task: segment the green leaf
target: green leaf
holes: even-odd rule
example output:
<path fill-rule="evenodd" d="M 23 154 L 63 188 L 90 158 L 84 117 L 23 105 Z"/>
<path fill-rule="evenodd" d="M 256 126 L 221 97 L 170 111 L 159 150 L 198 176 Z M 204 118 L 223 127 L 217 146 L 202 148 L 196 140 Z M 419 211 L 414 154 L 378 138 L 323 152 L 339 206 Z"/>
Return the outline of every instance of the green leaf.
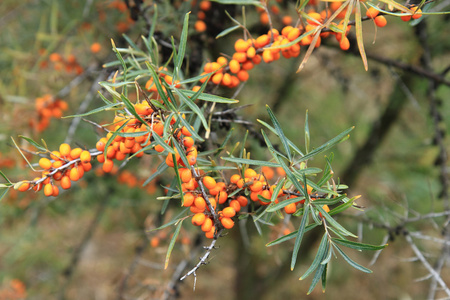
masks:
<path fill-rule="evenodd" d="M 305 129 L 304 127 L 305 135 L 305 145 L 306 153 L 310 152 L 309 151 L 310 143 L 310 133 L 309 129 L 308 114 L 308 110 L 306 111 L 305 122 Z"/>
<path fill-rule="evenodd" d="M 209 127 L 207 122 L 203 114 L 203 113 L 197 105 L 190 99 L 184 94 L 179 91 L 178 89 L 174 89 L 176 94 L 180 97 L 181 101 L 187 105 L 199 118 L 201 121 L 203 125 L 206 130 L 209 130 Z"/>
<path fill-rule="evenodd" d="M 356 38 L 361 57 L 366 71 L 368 70 L 368 64 L 366 55 L 363 42 L 363 33 L 362 29 L 361 12 L 360 1 L 358 0 L 356 2 L 355 23 Z"/>
<path fill-rule="evenodd" d="M 2 192 L 0 194 L 0 202 L 2 200 L 5 195 L 6 195 L 9 190 L 9 188 L 7 188 Z"/>
<path fill-rule="evenodd" d="M 127 109 L 137 120 L 143 124 L 146 124 L 146 121 L 142 119 L 142 117 L 138 114 L 137 113 L 134 107 L 134 106 L 126 96 L 122 94 L 121 97 L 121 99 L 125 105 Z"/>
<path fill-rule="evenodd" d="M 371 270 L 360 265 L 349 258 L 337 245 L 333 244 L 334 247 L 348 263 L 354 268 L 363 272 L 368 273 L 372 273 L 372 271 Z"/>
<path fill-rule="evenodd" d="M 47 149 L 36 142 L 32 139 L 21 135 L 19 135 L 19 137 L 25 140 L 32 145 L 38 149 L 38 150 L 43 151 L 47 151 Z"/>
<path fill-rule="evenodd" d="M 372 251 L 384 249 L 387 245 L 377 245 L 365 244 L 351 241 L 344 239 L 332 238 L 332 241 L 343 246 L 361 251 L 366 250 L 370 250 Z"/>
<path fill-rule="evenodd" d="M 175 74 L 173 75 L 178 75 L 181 69 L 182 64 L 184 59 L 186 48 L 187 39 L 188 31 L 189 16 L 190 12 L 189 12 L 185 14 L 184 22 L 183 23 L 183 27 L 180 39 L 180 44 L 178 50 L 178 58 L 176 62 L 175 63 Z"/>
<path fill-rule="evenodd" d="M 172 143 L 174 144 L 183 163 L 188 169 L 190 165 L 188 160 L 187 159 L 185 152 L 180 145 L 176 139 L 172 136 Z M 182 188 L 180 184 L 180 191 L 182 191 Z M 177 176 L 179 175 L 178 173 Z M 181 180 L 180 183 L 181 185 Z M 177 165 L 176 163 L 175 165 Z M 178 170 L 178 167 L 177 168 Z"/>
<path fill-rule="evenodd" d="M 299 280 L 303 280 L 309 276 L 321 263 L 323 260 L 327 255 L 329 250 L 329 245 L 327 232 L 326 234 L 325 232 L 322 238 L 318 249 L 315 258 L 310 266 L 307 270 L 299 279 Z"/>
<path fill-rule="evenodd" d="M 210 94 L 203 93 L 198 96 L 198 99 L 205 101 L 211 102 L 222 103 L 227 103 L 231 104 L 240 102 L 238 100 L 226 98 Z M 189 96 L 193 96 L 195 93 L 194 91 L 188 90 L 184 90 L 180 89 L 179 91 L 189 97 Z"/>
<path fill-rule="evenodd" d="M 286 139 L 288 142 L 290 147 L 298 153 L 299 155 L 304 156 L 303 152 L 296 146 L 293 142 L 286 138 Z M 276 130 L 273 127 L 267 123 L 263 121 L 258 119 L 257 121 L 262 124 L 262 125 L 266 127 L 272 132 L 275 134 L 277 134 Z"/>
<path fill-rule="evenodd" d="M 325 267 L 322 273 L 322 291 L 325 292 L 327 280 L 327 270 L 328 264 L 325 264 Z M 330 252 L 331 254 L 331 251 Z"/>
<path fill-rule="evenodd" d="M 103 81 L 104 82 L 99 82 L 100 87 L 101 86 L 109 92 L 113 97 L 116 101 L 120 101 L 121 99 L 121 95 L 110 86 L 110 83 Z"/>
<path fill-rule="evenodd" d="M 297 234 L 294 246 L 293 251 L 291 262 L 291 266 L 290 267 L 292 271 L 294 269 L 298 254 L 303 236 L 305 232 L 305 228 L 306 226 L 309 222 L 309 213 L 310 207 L 311 206 L 307 205 L 305 207 L 305 211 L 302 217 L 301 223 L 299 228 Z"/>
<path fill-rule="evenodd" d="M 151 175 L 143 184 L 143 186 L 147 185 L 150 182 L 155 178 L 164 173 L 167 168 L 169 168 L 167 164 L 166 165 L 165 161 L 164 161 L 159 164 L 161 165 L 158 165 L 156 172 Z"/>
<path fill-rule="evenodd" d="M 211 0 L 212 2 L 216 2 L 221 4 L 230 5 L 232 4 L 237 5 L 252 5 L 257 6 L 262 8 L 264 7 L 261 3 L 260 1 L 252 0 Z"/>
<path fill-rule="evenodd" d="M 286 241 L 294 238 L 297 236 L 298 230 L 297 230 L 293 232 L 292 232 L 277 239 L 266 244 L 266 247 L 268 247 L 276 245 Z M 306 226 L 305 231 L 305 233 L 313 229 L 319 225 L 319 224 L 314 223 Z"/>
<path fill-rule="evenodd" d="M 13 184 L 12 183 L 2 171 L 0 169 L 0 176 L 2 176 L 9 184 Z"/>
<path fill-rule="evenodd" d="M 323 209 L 321 205 L 315 205 L 314 200 L 312 203 L 315 207 L 318 211 L 319 210 L 322 215 L 326 220 L 326 221 L 343 235 L 346 236 L 351 236 L 356 238 L 357 236 L 352 233 L 346 229 L 335 220 Z"/>
<path fill-rule="evenodd" d="M 232 162 L 238 164 L 244 164 L 260 166 L 276 167 L 280 167 L 281 166 L 277 163 L 270 162 L 266 161 L 255 160 L 242 158 L 228 157 L 221 157 L 223 160 Z"/>
<path fill-rule="evenodd" d="M 343 204 L 336 207 L 329 211 L 329 216 L 334 215 L 346 210 L 349 208 L 353 207 L 353 205 L 354 199 L 348 199 L 350 200 L 345 203 L 343 203 Z"/>
<path fill-rule="evenodd" d="M 217 35 L 216 38 L 217 39 L 221 38 L 221 37 L 225 36 L 230 33 L 241 27 L 240 25 L 237 25 L 233 26 L 224 30 Z"/>
<path fill-rule="evenodd" d="M 355 128 L 353 127 L 350 128 L 344 131 L 332 139 L 315 149 L 298 160 L 293 164 L 297 164 L 303 161 L 305 161 L 318 154 L 322 152 L 326 151 L 330 149 L 339 143 L 345 140 L 350 136 L 347 134 Z"/>
<path fill-rule="evenodd" d="M 327 265 L 320 264 L 318 267 L 314 276 L 311 284 L 307 293 L 308 296 L 314 289 L 318 282 L 322 277 L 323 273 L 325 270 Z"/>
<path fill-rule="evenodd" d="M 290 198 L 273 205 L 267 208 L 267 212 L 274 212 L 292 203 L 294 203 L 305 199 L 305 197 L 297 197 L 293 198 Z"/>
<path fill-rule="evenodd" d="M 165 261 L 165 265 L 164 269 L 167 269 L 170 257 L 178 236 L 183 222 L 183 220 L 181 220 L 178 224 L 173 235 L 168 248 Z"/>
<path fill-rule="evenodd" d="M 113 103 L 106 105 L 92 110 L 88 112 L 80 114 L 67 116 L 63 116 L 62 118 L 71 118 L 87 116 L 93 114 L 103 111 L 109 110 L 114 107 L 123 105 L 121 104 L 123 103 Z"/>
<path fill-rule="evenodd" d="M 274 126 L 278 136 L 280 139 L 283 145 L 286 152 L 287 156 L 290 162 L 292 159 L 289 144 L 285 136 L 280 124 L 277 119 L 276 117 L 268 105 L 266 105 L 266 108 L 268 112 L 270 118 Z"/>

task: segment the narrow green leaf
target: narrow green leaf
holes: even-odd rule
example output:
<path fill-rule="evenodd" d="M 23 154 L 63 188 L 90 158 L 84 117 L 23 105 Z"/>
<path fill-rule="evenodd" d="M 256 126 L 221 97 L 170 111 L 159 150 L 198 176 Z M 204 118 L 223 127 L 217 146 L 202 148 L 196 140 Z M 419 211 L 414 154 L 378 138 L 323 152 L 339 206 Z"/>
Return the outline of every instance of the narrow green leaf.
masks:
<path fill-rule="evenodd" d="M 323 209 L 321 205 L 315 205 L 314 201 L 312 202 L 317 210 L 319 210 L 323 217 L 325 217 L 326 221 L 343 235 L 346 236 L 351 236 L 356 238 L 357 236 L 352 233 L 346 229 L 335 220 Z"/>
<path fill-rule="evenodd" d="M 183 164 L 189 168 L 190 165 L 188 161 L 185 153 L 176 139 L 172 136 L 172 143 L 174 144 L 183 163 Z M 180 191 L 182 191 L 181 185 L 180 187 Z M 178 177 L 178 174 L 177 175 Z M 181 181 L 180 182 L 181 184 Z"/>
<path fill-rule="evenodd" d="M 280 167 L 281 166 L 277 163 L 270 162 L 266 161 L 255 160 L 242 158 L 228 157 L 221 157 L 223 160 L 232 162 L 238 164 L 245 164 L 259 166 L 278 167 Z"/>
<path fill-rule="evenodd" d="M 361 57 L 366 71 L 368 70 L 368 63 L 364 47 L 363 40 L 363 33 L 362 29 L 361 12 L 360 1 L 358 0 L 356 2 L 355 23 L 356 38 Z"/>
<path fill-rule="evenodd" d="M 0 194 L 0 202 L 2 200 L 9 190 L 9 188 L 7 188 L 2 192 Z"/>
<path fill-rule="evenodd" d="M 268 112 L 270 118 L 274 126 L 278 136 L 280 139 L 283 145 L 286 152 L 287 156 L 290 162 L 292 159 L 292 158 L 288 141 L 287 140 L 281 127 L 281 126 L 276 117 L 268 105 L 266 105 L 266 108 Z"/>
<path fill-rule="evenodd" d="M 212 2 L 216 2 L 221 4 L 230 5 L 232 4 L 237 5 L 252 5 L 257 6 L 262 8 L 264 7 L 261 3 L 260 1 L 252 0 L 211 0 Z"/>
<path fill-rule="evenodd" d="M 124 33 L 123 32 L 122 36 L 133 49 L 139 51 L 139 52 L 141 51 L 139 47 Z"/>
<path fill-rule="evenodd" d="M 184 59 L 186 49 L 188 30 L 189 16 L 190 12 L 189 12 L 185 14 L 182 31 L 181 33 L 180 42 L 178 49 L 178 59 L 175 63 L 175 74 L 178 75 L 181 69 L 182 64 Z"/>
<path fill-rule="evenodd" d="M 97 108 L 85 113 L 74 115 L 64 116 L 61 118 L 70 118 L 81 117 L 91 115 L 100 112 L 110 110 L 114 107 L 120 106 L 123 104 L 121 103 L 113 103 Z"/>
<path fill-rule="evenodd" d="M 320 264 L 317 269 L 314 276 L 311 284 L 307 293 L 308 296 L 314 289 L 318 282 L 322 277 L 324 270 L 325 272 L 326 265 Z"/>
<path fill-rule="evenodd" d="M 349 258 L 337 245 L 333 244 L 334 247 L 341 255 L 347 262 L 348 263 L 354 268 L 363 272 L 368 273 L 372 273 L 372 271 L 371 270 L 360 265 Z"/>
<path fill-rule="evenodd" d="M 36 148 L 41 151 L 47 151 L 47 149 L 36 142 L 32 139 L 21 135 L 19 135 L 19 137 L 25 140 Z"/>
<path fill-rule="evenodd" d="M 305 207 L 305 211 L 302 217 L 301 223 L 299 228 L 297 234 L 294 246 L 293 251 L 290 268 L 291 268 L 291 272 L 294 269 L 298 254 L 303 236 L 305 232 L 305 228 L 306 226 L 309 222 L 309 213 L 310 207 L 311 206 L 307 205 Z"/>
<path fill-rule="evenodd" d="M 329 216 L 334 215 L 346 210 L 349 208 L 353 207 L 353 204 L 354 200 L 350 199 L 345 203 L 343 203 L 343 204 L 336 207 L 329 211 Z"/>
<path fill-rule="evenodd" d="M 290 147 L 298 153 L 299 155 L 304 156 L 303 152 L 296 146 L 293 142 L 286 138 L 286 139 L 288 142 Z M 257 121 L 262 124 L 262 125 L 266 127 L 272 132 L 277 135 L 277 133 L 275 129 L 270 125 L 267 123 L 263 121 L 258 119 Z"/>
<path fill-rule="evenodd" d="M 176 94 L 180 97 L 181 101 L 187 105 L 200 119 L 203 125 L 206 130 L 209 130 L 209 127 L 207 122 L 202 111 L 200 109 L 195 103 L 184 94 L 179 91 L 178 89 L 174 89 Z"/>
<path fill-rule="evenodd" d="M 230 27 L 224 30 L 218 34 L 215 38 L 218 39 L 227 35 L 232 32 L 241 27 L 240 25 L 237 25 Z"/>
<path fill-rule="evenodd" d="M 266 244 L 266 247 L 268 247 L 276 245 L 286 241 L 294 238 L 297 236 L 298 230 L 297 230 L 293 232 L 292 232 L 277 239 Z M 305 231 L 305 233 L 313 229 L 319 225 L 315 223 L 314 223 L 306 226 Z"/>
<path fill-rule="evenodd" d="M 0 169 L 0 176 L 2 176 L 9 184 L 13 184 L 12 183 L 2 171 Z"/>
<path fill-rule="evenodd" d="M 343 246 L 354 249 L 362 251 L 365 250 L 370 250 L 372 251 L 384 249 L 387 245 L 377 245 L 365 244 L 351 241 L 344 239 L 332 238 L 332 241 Z"/>
<path fill-rule="evenodd" d="M 305 145 L 306 153 L 310 152 L 309 151 L 310 143 L 310 133 L 309 129 L 308 114 L 308 110 L 306 111 L 305 122 L 305 129 L 304 127 L 305 135 Z"/>
<path fill-rule="evenodd" d="M 158 166 L 156 172 L 151 175 L 143 184 L 142 186 L 144 186 L 146 185 L 154 179 L 160 175 L 165 172 L 165 170 L 169 168 L 167 164 L 163 160 Z"/>
<path fill-rule="evenodd" d="M 198 99 L 205 101 L 212 102 L 223 103 L 227 103 L 231 104 L 240 102 L 238 100 L 226 98 L 210 94 L 203 93 L 198 96 Z M 188 90 L 184 90 L 180 89 L 179 91 L 189 97 L 190 96 L 192 96 L 196 93 L 194 91 Z"/>
<path fill-rule="evenodd" d="M 322 291 L 325 292 L 327 280 L 327 270 L 328 264 L 325 264 L 325 266 L 324 270 L 322 274 Z M 330 253 L 331 255 L 331 250 Z"/>
<path fill-rule="evenodd" d="M 315 258 L 310 266 L 307 270 L 299 279 L 299 280 L 303 280 L 309 276 L 321 263 L 328 253 L 329 247 L 328 236 L 325 232 L 322 238 L 318 249 Z"/>
<path fill-rule="evenodd" d="M 113 97 L 115 100 L 120 101 L 121 97 L 121 95 L 110 86 L 108 82 L 99 82 L 99 85 L 106 89 Z"/>
<path fill-rule="evenodd" d="M 344 131 L 332 139 L 315 149 L 298 160 L 293 164 L 297 164 L 303 161 L 305 161 L 318 154 L 322 152 L 326 151 L 330 149 L 339 143 L 345 140 L 349 137 L 348 133 L 354 129 L 354 127 L 352 127 Z"/>
<path fill-rule="evenodd" d="M 273 205 L 273 206 L 267 208 L 267 212 L 274 212 L 292 203 L 294 203 L 305 199 L 305 197 L 297 197 L 293 198 L 290 198 L 278 203 Z"/>
<path fill-rule="evenodd" d="M 167 269 L 170 257 L 178 236 L 183 222 L 183 220 L 181 220 L 178 224 L 173 235 L 168 248 L 165 261 L 165 265 L 164 269 Z"/>

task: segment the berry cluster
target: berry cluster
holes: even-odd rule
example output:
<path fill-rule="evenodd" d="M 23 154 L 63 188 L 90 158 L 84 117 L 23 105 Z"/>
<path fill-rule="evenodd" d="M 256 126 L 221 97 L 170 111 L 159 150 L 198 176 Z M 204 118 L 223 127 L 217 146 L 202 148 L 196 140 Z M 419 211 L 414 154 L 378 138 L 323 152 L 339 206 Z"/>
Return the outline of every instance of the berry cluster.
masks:
<path fill-rule="evenodd" d="M 51 117 L 57 118 L 61 118 L 64 110 L 65 112 L 68 108 L 68 103 L 60 99 L 56 99 L 52 95 L 46 94 L 43 96 L 35 99 L 35 108 L 38 114 L 37 125 L 32 119 L 30 122 L 30 127 L 35 128 L 39 132 L 44 131 L 49 125 Z"/>

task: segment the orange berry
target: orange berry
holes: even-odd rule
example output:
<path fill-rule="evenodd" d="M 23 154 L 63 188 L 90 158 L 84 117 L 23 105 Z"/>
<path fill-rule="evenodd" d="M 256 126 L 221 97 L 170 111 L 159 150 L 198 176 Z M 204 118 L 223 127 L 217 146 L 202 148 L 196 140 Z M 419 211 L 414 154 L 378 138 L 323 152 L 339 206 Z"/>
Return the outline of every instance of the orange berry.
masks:
<path fill-rule="evenodd" d="M 264 50 L 262 56 L 263 59 L 265 63 L 269 63 L 273 61 L 274 59 L 272 52 L 269 50 Z"/>
<path fill-rule="evenodd" d="M 205 237 L 211 239 L 215 238 L 214 237 L 215 230 L 215 226 L 212 226 L 211 230 L 210 231 L 205 233 Z"/>
<path fill-rule="evenodd" d="M 342 36 L 339 45 L 340 43 L 340 48 L 345 51 L 349 49 L 350 47 L 350 43 L 347 37 L 346 36 Z"/>
<path fill-rule="evenodd" d="M 229 229 L 230 229 L 234 226 L 234 222 L 231 218 L 225 217 L 224 216 L 221 220 L 221 224 L 222 224 L 224 228 Z"/>
<path fill-rule="evenodd" d="M 183 204 L 181 204 L 185 207 L 189 207 L 192 206 L 194 202 L 194 198 L 195 198 L 193 194 L 191 193 L 186 193 L 183 198 L 184 198 Z"/>
<path fill-rule="evenodd" d="M 57 196 L 59 195 L 59 188 L 55 185 L 52 186 L 53 190 L 52 196 L 56 197 Z"/>
<path fill-rule="evenodd" d="M 271 180 L 274 176 L 274 172 L 272 168 L 267 166 L 263 166 L 261 169 L 262 174 L 263 174 L 267 180 Z"/>
<path fill-rule="evenodd" d="M 269 44 L 270 40 L 269 36 L 266 34 L 260 36 L 254 41 L 256 49 L 257 48 L 261 48 Z"/>
<path fill-rule="evenodd" d="M 45 183 L 44 190 L 44 195 L 48 197 L 53 195 L 53 185 L 50 183 L 46 184 Z"/>
<path fill-rule="evenodd" d="M 70 155 L 71 148 L 69 144 L 64 143 L 60 145 L 59 150 L 60 153 L 62 157 L 67 157 L 67 159 Z"/>
<path fill-rule="evenodd" d="M 234 47 L 237 53 L 238 52 L 246 52 L 249 47 L 249 44 L 245 41 L 243 39 L 239 39 L 235 42 Z"/>
<path fill-rule="evenodd" d="M 248 205 L 248 201 L 247 197 L 243 196 L 238 196 L 236 200 L 238 201 L 241 207 L 244 207 Z"/>
<path fill-rule="evenodd" d="M 222 213 L 223 217 L 226 217 L 231 218 L 235 216 L 236 214 L 236 212 L 234 208 L 230 207 L 227 207 L 223 209 Z"/>
<path fill-rule="evenodd" d="M 83 164 L 87 163 L 91 161 L 91 155 L 89 151 L 85 150 L 80 154 L 80 160 Z"/>
<path fill-rule="evenodd" d="M 76 167 L 72 167 L 74 168 L 70 169 L 69 174 L 69 178 L 73 181 L 78 181 L 80 179 L 80 175 L 78 171 L 78 168 Z"/>
<path fill-rule="evenodd" d="M 230 202 L 229 206 L 235 210 L 237 212 L 239 212 L 241 208 L 241 206 L 239 202 L 240 201 L 234 200 L 230 201 Z"/>
<path fill-rule="evenodd" d="M 42 183 L 38 183 L 40 184 L 36 184 L 32 187 L 34 191 L 40 191 L 42 189 L 43 185 Z M 42 179 L 39 177 L 35 177 L 33 181 L 36 181 Z"/>
<path fill-rule="evenodd" d="M 291 203 L 284 207 L 284 209 L 287 214 L 291 214 L 295 213 L 296 209 L 297 211 L 296 205 L 295 203 Z"/>
<path fill-rule="evenodd" d="M 206 207 L 206 202 L 204 198 L 200 196 L 201 197 L 196 197 L 194 200 L 194 205 L 199 209 L 204 210 Z"/>
<path fill-rule="evenodd" d="M 185 169 L 185 168 L 183 169 L 179 169 L 180 173 L 180 177 L 182 182 L 185 183 L 189 182 L 192 178 L 192 174 L 190 169 Z"/>
<path fill-rule="evenodd" d="M 232 59 L 229 64 L 230 72 L 235 74 L 239 72 L 240 70 L 240 63 L 236 60 Z"/>
<path fill-rule="evenodd" d="M 198 32 L 202 32 L 206 31 L 207 27 L 205 22 L 201 20 L 197 20 L 194 25 L 195 30 Z"/>
<path fill-rule="evenodd" d="M 154 236 L 154 237 L 151 238 L 150 243 L 151 247 L 154 248 L 158 247 L 158 246 L 160 242 L 160 241 L 159 237 Z"/>
<path fill-rule="evenodd" d="M 371 7 L 366 11 L 366 15 L 367 17 L 372 19 L 378 16 L 379 12 L 378 10 L 372 7 Z"/>
<path fill-rule="evenodd" d="M 27 191 L 30 187 L 30 183 L 28 182 L 22 182 L 18 188 L 16 189 L 22 192 Z"/>
<path fill-rule="evenodd" d="M 288 16 L 283 16 L 282 18 L 282 22 L 284 25 L 288 25 L 292 24 L 292 21 L 293 23 L 292 17 Z"/>
<path fill-rule="evenodd" d="M 221 204 L 225 203 L 228 197 L 228 193 L 224 191 L 221 191 L 216 195 L 216 199 L 219 204 Z"/>
<path fill-rule="evenodd" d="M 200 2 L 199 7 L 200 9 L 204 11 L 208 11 L 211 7 L 211 2 L 207 0 L 204 0 Z"/>
<path fill-rule="evenodd" d="M 191 133 L 184 125 L 181 129 L 181 133 L 185 136 L 189 137 L 193 135 Z"/>
<path fill-rule="evenodd" d="M 203 213 L 197 213 L 193 216 L 192 220 L 192 224 L 196 226 L 200 226 L 205 222 L 206 218 L 205 214 Z"/>
<path fill-rule="evenodd" d="M 261 14 L 260 17 L 260 22 L 264 25 L 270 24 L 269 23 L 269 17 L 267 13 L 265 12 Z"/>
<path fill-rule="evenodd" d="M 102 166 L 102 170 L 106 173 L 107 173 L 111 172 L 114 166 L 114 164 L 112 160 L 108 159 L 106 159 L 103 164 Z"/>
<path fill-rule="evenodd" d="M 407 22 L 411 20 L 412 16 L 410 15 L 405 15 L 400 17 L 402 21 Z"/>
<path fill-rule="evenodd" d="M 262 182 L 258 181 L 256 181 L 251 185 L 250 186 L 250 190 L 253 192 L 260 192 L 262 190 L 263 186 Z"/>
<path fill-rule="evenodd" d="M 211 189 L 213 189 L 216 185 L 217 184 L 215 180 L 211 177 L 209 176 L 205 176 L 203 179 L 203 184 L 204 184 L 206 188 Z"/>
<path fill-rule="evenodd" d="M 93 43 L 90 47 L 91 52 L 95 54 L 96 53 L 100 52 L 101 48 L 101 44 L 97 42 Z"/>
<path fill-rule="evenodd" d="M 39 166 L 44 169 L 47 170 L 51 168 L 52 166 L 52 162 L 47 158 L 41 158 L 39 161 Z"/>
<path fill-rule="evenodd" d="M 249 79 L 249 75 L 247 71 L 243 70 L 242 70 L 238 72 L 237 75 L 238 79 L 241 81 L 247 81 Z"/>
<path fill-rule="evenodd" d="M 412 16 L 413 19 L 419 19 L 422 15 L 422 10 L 417 7 L 414 7 L 410 9 L 414 11 L 414 14 Z"/>
<path fill-rule="evenodd" d="M 196 156 L 192 155 L 187 155 L 187 159 L 190 165 L 195 165 L 196 163 Z"/>
<path fill-rule="evenodd" d="M 249 168 L 247 168 L 244 173 L 244 177 L 247 178 L 252 178 L 257 176 L 256 170 L 255 172 L 253 169 Z"/>
<path fill-rule="evenodd" d="M 83 151 L 81 148 L 75 148 L 70 151 L 70 156 L 71 160 L 73 160 L 78 159 Z"/>
<path fill-rule="evenodd" d="M 96 149 L 99 151 L 104 151 L 105 146 L 107 141 L 106 138 L 101 138 L 96 144 Z"/>
<path fill-rule="evenodd" d="M 201 229 L 203 232 L 207 232 L 211 231 L 211 229 L 213 226 L 213 222 L 210 218 L 206 218 L 202 225 L 201 224 Z"/>
<path fill-rule="evenodd" d="M 71 181 L 69 177 L 69 176 L 66 175 L 62 177 L 60 183 L 62 188 L 65 189 L 69 189 L 71 186 Z"/>
<path fill-rule="evenodd" d="M 232 183 L 236 184 L 241 178 L 239 174 L 235 174 L 231 176 L 230 181 Z"/>
<path fill-rule="evenodd" d="M 387 25 L 387 21 L 385 17 L 383 16 L 377 16 L 374 20 L 375 23 L 377 27 L 383 27 Z"/>
<path fill-rule="evenodd" d="M 325 211 L 326 212 L 328 213 L 330 210 L 328 206 L 329 205 L 323 205 L 322 207 Z M 319 212 L 319 216 L 323 218 L 323 215 L 320 213 Z"/>

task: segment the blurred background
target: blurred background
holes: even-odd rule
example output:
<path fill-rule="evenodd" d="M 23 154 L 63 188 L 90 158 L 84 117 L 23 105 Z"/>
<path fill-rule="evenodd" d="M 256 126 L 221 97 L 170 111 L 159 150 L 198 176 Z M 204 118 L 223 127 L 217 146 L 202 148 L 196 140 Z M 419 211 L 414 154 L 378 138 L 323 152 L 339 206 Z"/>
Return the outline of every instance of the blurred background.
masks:
<path fill-rule="evenodd" d="M 242 140 L 242 133 L 249 129 L 248 149 L 255 159 L 269 159 L 270 155 L 258 138 L 261 128 L 256 119 L 269 121 L 265 106 L 269 105 L 278 117 L 288 138 L 303 148 L 305 116 L 308 111 L 312 147 L 316 147 L 354 125 L 350 139 L 333 149 L 335 178 L 350 186 L 349 196 L 363 195 L 356 203 L 365 208 L 363 212 L 347 212 L 335 217 L 365 243 L 390 245 L 380 253 L 347 251 L 351 258 L 374 271 L 365 275 L 339 259 L 333 259 L 330 265 L 326 294 L 316 287 L 309 299 L 444 299 L 446 295 L 414 250 L 420 251 L 430 266 L 436 269 L 444 282 L 449 282 L 448 255 L 448 155 L 449 143 L 445 130 L 450 126 L 449 81 L 450 45 L 448 15 L 425 16 L 416 26 L 389 16 L 387 27 L 377 29 L 370 20 L 362 25 L 370 70 L 365 71 L 356 46 L 344 53 L 333 38 L 322 41 L 322 46 L 315 50 L 302 72 L 296 72 L 306 50 L 299 57 L 256 66 L 237 96 L 243 108 L 236 112 L 238 118 L 253 125 L 216 123 L 213 139 L 221 141 L 231 127 L 235 128 L 234 141 Z M 147 229 L 155 228 L 171 220 L 180 205 L 172 204 L 165 214 L 161 214 L 163 187 L 171 182 L 173 174 L 159 177 L 142 187 L 161 160 L 148 156 L 131 162 L 110 176 L 96 169 L 69 190 L 49 199 L 41 193 L 9 191 L 0 202 L 0 299 L 201 299 L 273 299 L 306 297 L 311 278 L 298 281 L 314 258 L 321 233 L 305 235 L 297 268 L 291 273 L 289 266 L 293 241 L 267 248 L 265 244 L 283 234 L 283 224 L 265 228 L 260 236 L 252 224 L 241 224 L 218 241 L 219 248 L 212 252 L 210 263 L 198 270 L 195 292 L 193 276 L 180 283 L 175 278 L 181 263 L 195 264 L 200 255 L 199 246 L 208 244 L 197 236 L 197 229 L 190 225 L 183 229 L 167 270 L 163 268 L 172 228 L 146 233 Z M 98 82 L 106 80 L 118 67 L 105 64 L 116 59 L 111 49 L 111 38 L 118 47 L 128 47 L 124 34 L 139 45 L 140 36 L 147 34 L 156 9 L 155 37 L 161 42 L 161 57 L 170 55 L 170 37 L 179 38 L 185 13 L 191 11 L 187 56 L 189 60 L 186 77 L 199 75 L 203 63 L 215 60 L 221 53 L 232 54 L 235 39 L 242 38 L 241 30 L 215 40 L 216 35 L 233 24 L 223 11 L 242 21 L 242 6 L 213 3 L 206 13 L 203 31 L 198 27 L 203 1 L 110 1 L 4 0 L 0 5 L 0 69 L 0 170 L 14 182 L 36 177 L 13 144 L 12 137 L 32 163 L 38 160 L 25 151 L 32 148 L 19 135 L 45 142 L 49 149 L 57 148 L 63 142 L 92 149 L 101 134 L 91 123 L 78 119 L 61 117 L 88 111 L 102 105 Z M 274 28 L 282 28 L 286 16 L 296 19 L 295 1 L 271 1 L 269 5 Z M 248 30 L 256 36 L 269 30 L 260 12 L 248 5 L 245 10 Z M 97 123 L 111 122 L 112 112 L 85 117 Z M 309 166 L 324 167 L 324 155 L 309 162 Z M 449 10 L 450 1 L 443 1 L 430 9 Z M 231 98 L 237 90 L 219 89 L 218 94 Z M 50 112 L 42 109 L 42 103 L 54 103 L 61 100 Z M 356 45 L 353 32 L 350 36 L 351 45 Z"/>

